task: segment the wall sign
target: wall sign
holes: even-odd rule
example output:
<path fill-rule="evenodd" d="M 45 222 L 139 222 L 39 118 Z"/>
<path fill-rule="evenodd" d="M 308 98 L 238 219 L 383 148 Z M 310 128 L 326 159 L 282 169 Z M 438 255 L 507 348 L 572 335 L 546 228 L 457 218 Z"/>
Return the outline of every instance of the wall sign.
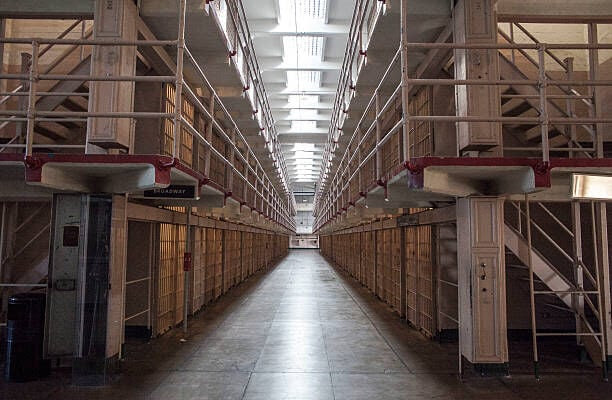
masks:
<path fill-rule="evenodd" d="M 144 198 L 162 198 L 166 199 L 170 198 L 175 199 L 196 199 L 196 193 L 195 186 L 187 185 L 170 185 L 165 188 L 157 188 L 149 190 L 144 191 Z"/>

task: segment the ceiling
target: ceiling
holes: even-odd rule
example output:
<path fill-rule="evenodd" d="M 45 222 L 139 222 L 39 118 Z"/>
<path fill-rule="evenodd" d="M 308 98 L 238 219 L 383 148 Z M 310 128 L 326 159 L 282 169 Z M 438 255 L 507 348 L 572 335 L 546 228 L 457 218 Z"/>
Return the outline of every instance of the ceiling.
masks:
<path fill-rule="evenodd" d="M 287 166 L 291 188 L 295 191 L 296 187 L 313 187 L 318 179 L 324 145 L 328 136 L 331 114 L 355 1 L 349 0 L 259 0 L 243 2 L 267 93 Z"/>

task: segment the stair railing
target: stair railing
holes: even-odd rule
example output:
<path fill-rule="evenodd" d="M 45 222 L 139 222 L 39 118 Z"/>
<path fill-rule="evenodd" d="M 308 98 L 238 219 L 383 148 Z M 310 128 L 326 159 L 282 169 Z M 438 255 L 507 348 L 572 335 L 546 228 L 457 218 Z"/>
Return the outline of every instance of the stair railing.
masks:
<path fill-rule="evenodd" d="M 595 267 L 595 275 L 587 268 L 582 259 L 581 248 L 582 227 L 580 215 L 580 203 L 572 202 L 573 212 L 572 225 L 571 229 L 556 216 L 550 209 L 540 202 L 530 202 L 529 195 L 525 194 L 525 210 L 522 209 L 521 202 L 508 201 L 518 212 L 518 221 L 516 230 L 527 243 L 529 253 L 528 258 L 529 284 L 531 315 L 533 355 L 535 376 L 539 379 L 539 369 L 538 338 L 555 336 L 576 337 L 578 345 L 591 340 L 598 346 L 597 351 L 601 352 L 601 360 L 596 360 L 597 353 L 590 354 L 594 362 L 601 361 L 603 377 L 607 380 L 606 350 L 603 320 L 601 313 L 602 308 L 601 291 L 599 269 Z M 571 309 L 546 303 L 547 306 L 551 306 L 574 314 L 576 321 L 576 330 L 571 332 L 542 332 L 537 330 L 536 306 L 535 297 L 542 295 L 571 295 L 572 299 Z M 570 262 L 573 268 L 573 278 L 569 279 L 558 271 L 551 262 L 542 256 L 535 246 L 532 234 L 533 227 Z M 533 256 L 534 252 L 544 258 L 552 270 L 570 286 L 569 290 L 557 291 L 550 289 L 536 289 L 535 284 L 540 282 L 536 279 L 533 264 Z M 532 215 L 533 203 L 542 210 L 558 228 L 572 239 L 573 247 L 571 255 L 535 222 Z M 594 325 L 584 312 L 584 304 L 587 305 L 597 325 Z M 587 276 L 592 288 L 586 289 L 582 281 L 583 276 Z M 594 301 L 590 296 L 596 297 Z M 524 217 L 525 223 L 521 222 Z"/>
<path fill-rule="evenodd" d="M 71 46 L 59 55 L 44 69 L 39 73 L 44 74 L 48 74 L 64 61 L 67 56 L 73 53 L 76 49 L 81 48 L 80 60 L 83 59 L 85 45 L 77 44 Z M 81 39 L 89 39 L 93 33 L 92 27 L 87 30 L 84 29 L 85 24 L 85 20 L 77 20 L 56 37 L 56 39 L 63 39 L 70 34 L 74 32 L 77 27 L 81 26 Z M 24 96 L 28 95 L 28 84 L 21 84 L 8 93 L 0 101 L 0 106 L 8 101 L 15 96 Z M 0 153 L 4 152 L 6 149 L 16 147 L 23 147 L 15 143 L 20 139 L 18 134 L 8 142 L 0 145 Z M 44 92 L 36 91 L 35 96 L 61 95 L 88 96 L 88 93 L 62 93 Z M 55 43 L 50 43 L 39 50 L 38 59 L 40 64 L 40 57 L 46 54 L 53 48 L 59 44 Z M 11 115 L 4 122 L 0 123 L 0 131 L 18 119 L 19 115 Z M 30 61 L 27 66 L 28 70 L 32 66 Z"/>
<path fill-rule="evenodd" d="M 56 39 L 62 39 L 72 32 L 78 26 L 82 24 L 85 20 L 77 20 L 56 37 Z M 0 99 L 0 106 L 2 105 L 12 98 L 15 94 L 20 92 L 24 90 L 25 86 L 21 84 Z M 63 59 L 63 55 L 52 62 L 48 68 L 41 73 L 48 73 L 60 63 Z M 51 50 L 56 44 L 51 43 L 41 49 L 39 54 L 39 58 Z M 78 45 L 73 46 L 77 47 Z"/>
<path fill-rule="evenodd" d="M 525 49 L 518 47 L 512 49 L 512 63 L 516 65 L 515 51 L 518 51 L 527 61 L 538 69 L 541 78 L 551 81 L 556 80 L 546 70 L 544 62 L 547 55 L 552 58 L 563 70 L 568 79 L 571 81 L 573 69 L 572 65 L 561 60 L 545 46 L 539 51 L 538 60 L 535 60 Z M 565 94 L 560 96 L 548 95 L 548 99 L 566 99 L 566 105 L 565 116 L 571 118 L 576 117 L 573 105 L 573 100 L 579 100 L 583 102 L 591 112 L 595 109 L 592 96 L 583 95 L 575 89 L 558 84 L 556 85 L 549 85 L 556 87 Z M 501 28 L 498 31 L 498 35 L 511 44 L 515 45 L 519 44 L 514 40 L 514 25 L 518 28 L 536 45 L 541 46 L 543 43 L 538 40 L 524 27 L 518 23 L 511 23 L 510 35 L 506 34 Z M 558 129 L 576 149 L 590 159 L 594 156 L 588 151 L 594 151 L 594 148 L 585 148 L 576 140 L 575 133 L 575 125 L 571 125 L 569 136 L 565 129 Z M 578 124 L 590 135 L 592 143 L 596 143 L 596 132 L 590 125 L 582 124 Z M 544 107 L 538 112 L 542 113 Z M 543 141 L 542 146 L 547 146 Z M 573 150 L 570 150 L 570 154 L 573 154 Z"/>

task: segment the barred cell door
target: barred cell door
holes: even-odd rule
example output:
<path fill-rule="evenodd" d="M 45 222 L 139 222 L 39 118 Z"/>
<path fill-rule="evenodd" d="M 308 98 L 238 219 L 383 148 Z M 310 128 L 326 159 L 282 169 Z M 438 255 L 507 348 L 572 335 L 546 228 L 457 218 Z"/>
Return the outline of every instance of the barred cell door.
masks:
<path fill-rule="evenodd" d="M 431 226 L 420 226 L 418 236 L 418 309 L 419 327 L 427 336 L 433 336 L 435 327 L 434 310 L 433 260 L 432 255 L 432 233 Z"/>
<path fill-rule="evenodd" d="M 418 296 L 418 262 L 417 258 L 418 246 L 418 227 L 407 227 L 405 234 L 405 254 L 406 276 L 406 317 L 409 322 L 416 327 L 418 327 L 418 310 L 417 306 Z"/>
<path fill-rule="evenodd" d="M 405 240 L 406 286 L 407 286 L 406 299 L 406 315 L 409 322 L 428 336 L 433 336 L 435 331 L 434 308 L 433 260 L 432 255 L 432 233 L 431 226 L 406 227 Z"/>
<path fill-rule="evenodd" d="M 182 280 L 182 251 L 179 251 L 180 231 L 179 226 L 171 224 L 160 224 L 160 237 L 159 260 L 157 294 L 157 333 L 162 334 L 173 326 L 182 319 L 182 289 L 183 285 Z M 184 236 L 185 230 L 183 225 L 182 234 L 182 243 L 184 247 Z"/>

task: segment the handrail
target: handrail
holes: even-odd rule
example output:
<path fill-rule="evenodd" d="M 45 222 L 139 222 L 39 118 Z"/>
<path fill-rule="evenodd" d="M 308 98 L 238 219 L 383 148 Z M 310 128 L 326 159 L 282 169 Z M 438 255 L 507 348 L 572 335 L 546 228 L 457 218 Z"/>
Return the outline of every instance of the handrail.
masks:
<path fill-rule="evenodd" d="M 291 217 L 291 203 L 280 200 L 281 196 L 246 139 L 241 132 L 230 113 L 188 49 L 184 46 L 183 54 L 195 67 L 200 79 L 211 92 L 219 110 L 223 112 L 234 129 L 235 135 L 230 138 L 215 116 L 203 105 L 198 97 L 185 81 L 181 81 L 184 93 L 212 125 L 224 142 L 230 145 L 234 158 L 230 160 L 216 149 L 182 115 L 178 116 L 179 127 L 184 127 L 209 149 L 210 153 L 231 169 L 227 173 L 234 177 L 247 188 L 256 196 L 251 207 L 254 207 L 268 218 L 289 230 L 293 230 L 295 223 Z M 12 110 L 0 111 L 0 120 L 6 115 L 17 120 L 27 121 L 30 128 L 37 121 L 85 121 L 85 118 L 176 118 L 176 105 L 174 113 L 154 112 L 122 112 L 58 111 L 26 111 Z M 117 81 L 128 82 L 158 82 L 177 83 L 176 76 L 104 76 L 57 74 L 31 72 L 37 68 L 37 59 L 33 58 L 30 74 L 0 74 L 2 78 L 10 79 L 49 80 Z M 161 41 L 136 40 L 112 42 L 121 46 L 157 46 Z M 70 51 L 81 45 L 95 45 L 108 42 L 109 40 L 71 39 L 68 41 L 78 43 Z M 26 144 L 26 153 L 37 145 L 32 143 L 33 131 L 28 129 Z M 35 39 L 27 39 L 36 53 L 42 42 Z M 32 87 L 27 95 L 30 102 L 33 96 L 37 95 L 36 87 Z M 231 178 L 224 182 L 218 182 L 229 186 Z M 235 197 L 243 196 L 245 193 L 234 193 Z M 239 160 L 244 165 L 233 165 Z M 59 39 L 63 45 L 67 39 Z M 58 40 L 42 40 L 54 43 Z M 60 145 L 50 145 L 54 147 L 68 147 Z M 254 180 L 247 178 L 250 173 Z M 6 41 L 12 41 L 12 39 L 0 39 Z M 174 131 L 175 135 L 181 130 Z M 233 187 L 227 187 L 230 191 Z M 57 64 L 50 66 L 54 68 Z"/>
<path fill-rule="evenodd" d="M 288 185 L 288 179 L 286 171 L 286 166 L 283 155 L 278 146 L 276 130 L 264 85 L 260 73 L 260 68 L 257 60 L 254 56 L 255 52 L 253 47 L 250 32 L 246 20 L 243 7 L 240 1 L 236 2 L 233 0 L 225 0 L 227 15 L 231 20 L 236 34 L 235 39 L 239 42 L 234 45 L 243 52 L 243 58 L 247 64 L 246 73 L 247 86 L 252 82 L 255 86 L 255 101 L 259 102 L 256 107 L 263 106 L 263 110 L 258 110 L 266 116 L 264 121 L 265 125 L 264 129 L 268 129 L 272 130 L 271 140 L 273 143 L 273 152 L 275 156 L 279 161 L 281 174 L 281 182 L 286 193 L 290 193 Z M 227 32 L 228 36 L 232 32 Z M 248 51 L 244 52 L 245 47 Z"/>
<path fill-rule="evenodd" d="M 547 240 L 551 244 L 565 257 L 568 261 L 573 262 L 573 258 L 558 244 L 550 237 L 540 225 L 535 222 L 533 218 L 532 218 L 527 222 L 532 224 Z M 528 215 L 514 202 L 510 200 L 510 204 L 522 215 L 526 217 Z M 521 234 L 522 236 L 522 231 Z"/>
<path fill-rule="evenodd" d="M 185 54 L 199 76 L 203 81 L 212 95 L 213 101 L 220 105 L 222 110 L 230 122 L 235 133 L 244 145 L 246 151 L 255 161 L 257 166 L 262 172 L 266 180 L 260 178 L 250 165 L 249 161 L 244 157 L 240 151 L 236 151 L 235 153 L 252 173 L 263 186 L 267 182 L 272 182 L 260 163 L 229 111 L 222 102 L 220 98 L 193 56 L 186 46 Z M 231 145 L 237 150 L 239 150 L 235 144 L 222 127 L 205 106 L 201 103 L 199 99 L 189 86 L 185 84 L 186 93 L 204 114 L 210 119 L 217 130 L 221 135 L 225 142 Z M 273 194 L 277 199 L 279 195 L 273 185 L 272 188 Z"/>
<path fill-rule="evenodd" d="M 564 89 L 569 86 L 582 86 L 593 87 L 612 86 L 612 80 L 594 79 L 555 79 L 544 69 L 543 56 L 549 54 L 552 49 L 605 49 L 612 48 L 612 44 L 563 44 L 531 43 L 519 44 L 514 42 L 485 44 L 434 42 L 436 43 L 408 43 L 404 46 L 409 49 L 488 49 L 492 50 L 515 49 L 521 50 L 529 57 L 525 49 L 537 50 L 540 62 L 533 60 L 540 71 L 538 79 L 504 80 L 500 78 L 492 79 L 432 79 L 408 78 L 404 80 L 410 86 L 441 86 L 476 85 L 501 86 L 516 85 L 536 87 L 540 94 L 530 97 L 545 104 L 552 99 L 581 100 L 588 102 L 589 97 L 582 95 L 578 92 Z M 336 145 L 336 116 L 344 111 L 344 103 L 339 99 L 348 94 L 342 92 L 343 88 L 340 84 L 325 151 L 318 188 L 315 197 L 315 231 L 319 228 L 321 223 L 330 219 L 333 213 L 345 211 L 348 205 L 352 205 L 351 199 L 347 200 L 346 191 L 347 185 L 350 190 L 355 174 L 363 165 L 353 166 L 356 155 L 348 151 L 372 139 L 376 119 L 380 117 L 380 113 L 376 113 L 371 124 L 363 125 L 369 120 L 377 91 L 375 91 L 360 111 L 359 117 L 348 141 L 342 142 L 345 147 L 341 156 L 332 158 Z M 600 133 L 593 130 L 590 125 L 600 124 L 612 119 L 595 116 L 583 117 L 570 116 L 563 112 L 558 117 L 544 112 L 538 116 L 532 117 L 495 117 L 440 115 L 405 115 L 403 121 L 478 122 L 488 122 L 526 124 L 540 125 L 542 145 L 537 147 L 508 147 L 508 151 L 540 151 L 543 162 L 548 162 L 550 152 L 583 153 L 590 158 L 596 156 L 590 152 L 597 150 L 597 146 L 584 147 L 577 138 L 569 137 L 565 129 L 560 129 L 561 133 L 569 142 L 569 146 L 558 146 L 550 148 L 549 129 L 544 128 L 551 125 L 566 126 L 582 125 L 590 135 L 594 143 Z M 559 86 L 565 95 L 549 95 L 546 91 L 547 86 Z M 386 110 L 389 102 L 393 100 L 393 94 L 381 109 Z M 346 54 L 344 66 L 347 65 L 350 54 Z M 385 71 L 385 75 L 394 61 L 395 56 Z"/>
<path fill-rule="evenodd" d="M 61 39 L 68 35 L 75 27 L 81 24 L 84 20 L 77 20 L 72 24 L 65 30 L 57 36 L 57 39 Z M 48 52 L 56 44 L 50 43 L 44 48 L 40 51 L 39 56 L 40 57 Z M 23 89 L 24 85 L 20 85 L 12 90 L 11 94 L 20 92 Z M 0 99 L 0 105 L 4 104 L 7 101 L 13 96 L 8 95 Z M 53 68 L 48 68 L 44 73 L 48 72 Z"/>

